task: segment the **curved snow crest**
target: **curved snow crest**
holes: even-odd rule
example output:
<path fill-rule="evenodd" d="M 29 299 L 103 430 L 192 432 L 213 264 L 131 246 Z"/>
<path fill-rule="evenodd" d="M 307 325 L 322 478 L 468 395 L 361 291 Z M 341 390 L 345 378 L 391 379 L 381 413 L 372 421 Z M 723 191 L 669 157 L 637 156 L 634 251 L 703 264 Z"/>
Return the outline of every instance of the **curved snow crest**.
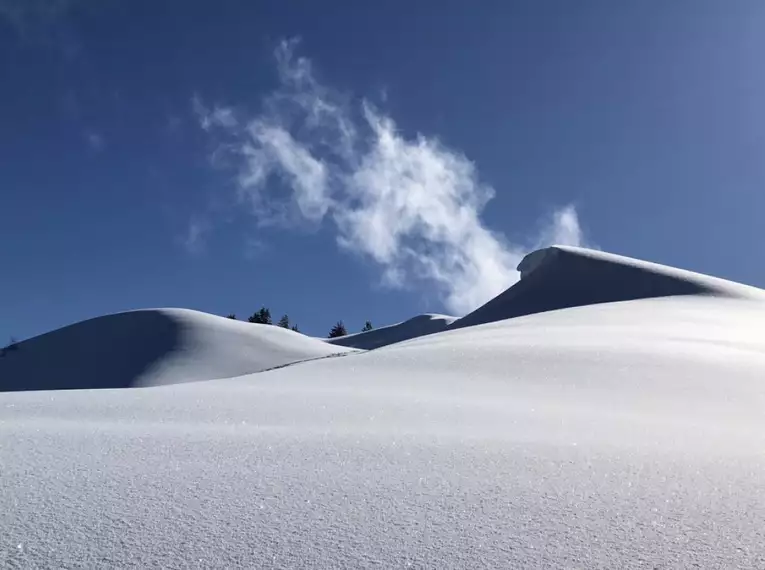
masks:
<path fill-rule="evenodd" d="M 143 387 L 232 377 L 258 372 L 307 360 L 348 352 L 347 348 L 331 345 L 289 330 L 274 326 L 246 323 L 187 309 L 146 309 L 108 315 L 80 322 L 19 343 L 16 350 L 0 359 L 0 391 L 50 390 Z"/>
<path fill-rule="evenodd" d="M 378 348 L 414 338 L 443 331 L 458 318 L 439 314 L 422 314 L 402 322 L 364 332 L 351 334 L 341 337 L 325 340 L 330 344 L 367 350 Z"/>
<path fill-rule="evenodd" d="M 518 266 L 521 276 L 520 281 L 484 305 L 450 325 L 451 329 L 475 325 L 558 309 L 612 302 L 682 295 L 699 295 L 765 301 L 765 290 L 681 269 L 609 253 L 571 246 L 555 245 L 526 254 Z"/>

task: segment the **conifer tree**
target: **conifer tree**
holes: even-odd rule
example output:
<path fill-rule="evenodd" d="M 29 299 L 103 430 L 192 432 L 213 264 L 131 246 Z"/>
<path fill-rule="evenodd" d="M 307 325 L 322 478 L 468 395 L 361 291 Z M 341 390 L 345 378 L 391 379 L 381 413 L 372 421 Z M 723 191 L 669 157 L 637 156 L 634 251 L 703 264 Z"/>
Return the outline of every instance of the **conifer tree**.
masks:
<path fill-rule="evenodd" d="M 346 329 L 342 321 L 338 321 L 332 328 L 327 338 L 335 338 L 347 335 Z"/>
<path fill-rule="evenodd" d="M 263 324 L 272 324 L 270 310 L 263 306 L 261 309 L 248 318 L 248 322 L 252 323 Z"/>

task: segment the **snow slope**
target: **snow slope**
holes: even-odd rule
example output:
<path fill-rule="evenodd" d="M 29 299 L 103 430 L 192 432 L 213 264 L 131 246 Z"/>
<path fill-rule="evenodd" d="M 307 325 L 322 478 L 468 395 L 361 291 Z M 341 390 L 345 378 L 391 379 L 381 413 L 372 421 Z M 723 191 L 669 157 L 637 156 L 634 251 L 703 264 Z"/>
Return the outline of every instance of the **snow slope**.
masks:
<path fill-rule="evenodd" d="M 762 290 L 717 278 L 631 258 L 593 250 L 568 246 L 553 246 L 530 253 L 522 260 L 518 267 L 522 279 L 504 292 L 469 314 L 450 325 L 451 329 L 562 308 L 635 299 L 685 295 L 708 295 L 735 298 L 753 298 L 765 300 L 765 294 Z"/>
<path fill-rule="evenodd" d="M 550 311 L 437 333 L 340 358 L 319 359 L 237 378 L 132 390 L 128 389 L 0 393 L 0 567 L 19 568 L 373 568 L 753 568 L 765 568 L 765 373 L 765 304 L 755 290 L 737 296 L 700 288 L 699 293 L 609 302 Z"/>
<path fill-rule="evenodd" d="M 88 320 L 19 343 L 17 349 L 0 358 L 0 391 L 102 388 L 114 388 L 155 385 L 238 376 L 309 359 L 347 352 L 345 348 L 329 346 L 322 342 L 278 327 L 240 322 L 191 310 L 179 309 L 159 309 L 127 312 Z"/>
<path fill-rule="evenodd" d="M 330 344 L 367 350 L 373 349 L 418 337 L 443 331 L 457 318 L 438 314 L 422 314 L 402 322 L 365 332 L 357 333 L 326 340 Z"/>

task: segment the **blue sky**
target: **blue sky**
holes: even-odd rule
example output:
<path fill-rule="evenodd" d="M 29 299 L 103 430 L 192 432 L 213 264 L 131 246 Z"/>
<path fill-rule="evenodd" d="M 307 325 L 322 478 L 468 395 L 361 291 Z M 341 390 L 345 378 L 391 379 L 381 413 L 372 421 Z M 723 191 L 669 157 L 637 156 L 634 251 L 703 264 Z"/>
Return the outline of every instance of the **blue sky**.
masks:
<path fill-rule="evenodd" d="M 765 200 L 765 33 L 765 4 L 757 1 L 486 1 L 476 5 L 459 1 L 429 2 L 197 2 L 0 0 L 0 242 L 0 334 L 28 337 L 85 318 L 132 308 L 177 306 L 245 317 L 265 303 L 276 316 L 286 312 L 307 333 L 324 335 L 338 318 L 357 330 L 368 319 L 383 325 L 423 312 L 463 312 L 514 281 L 513 263 L 527 250 L 554 241 L 579 243 L 765 287 L 761 249 Z"/>

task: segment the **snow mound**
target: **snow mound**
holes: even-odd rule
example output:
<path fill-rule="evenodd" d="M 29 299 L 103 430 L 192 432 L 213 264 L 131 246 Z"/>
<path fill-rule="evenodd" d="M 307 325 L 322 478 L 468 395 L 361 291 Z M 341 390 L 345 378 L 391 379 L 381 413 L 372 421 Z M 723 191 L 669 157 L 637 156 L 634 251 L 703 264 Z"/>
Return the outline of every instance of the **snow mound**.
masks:
<path fill-rule="evenodd" d="M 529 253 L 518 265 L 522 280 L 471 313 L 451 324 L 449 328 L 453 329 L 563 308 L 620 301 L 671 296 L 700 295 L 731 298 L 765 300 L 765 291 L 729 281 L 667 266 L 603 252 L 568 246 L 553 246 Z"/>
<path fill-rule="evenodd" d="M 0 359 L 0 391 L 48 390 L 132 387 L 158 385 L 239 376 L 293 363 L 349 351 L 279 327 L 246 323 L 186 309 L 159 309 L 126 312 L 83 321 L 22 342 Z"/>
<path fill-rule="evenodd" d="M 458 318 L 439 314 L 422 314 L 402 322 L 364 332 L 352 334 L 341 337 L 325 340 L 330 344 L 367 350 L 378 348 L 414 338 L 439 332 L 446 330 L 447 326 L 454 322 Z"/>
<path fill-rule="evenodd" d="M 762 568 L 765 560 L 762 521 L 765 516 L 765 382 L 765 304 L 710 295 L 688 295 L 576 307 L 430 335 L 385 348 L 232 379 L 135 390 L 0 393 L 0 566 L 15 568 L 436 568 L 446 570 L 470 568 Z"/>

